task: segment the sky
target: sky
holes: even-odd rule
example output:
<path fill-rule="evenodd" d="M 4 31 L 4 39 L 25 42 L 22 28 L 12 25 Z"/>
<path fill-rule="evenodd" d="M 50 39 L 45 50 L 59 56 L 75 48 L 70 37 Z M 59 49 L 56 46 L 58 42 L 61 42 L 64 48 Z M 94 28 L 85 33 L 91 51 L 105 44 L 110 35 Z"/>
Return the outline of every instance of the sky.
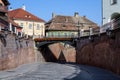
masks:
<path fill-rule="evenodd" d="M 27 11 L 46 21 L 46 22 L 50 20 L 52 17 L 52 13 L 55 13 L 57 15 L 63 15 L 70 16 L 74 16 L 74 13 L 77 12 L 78 12 L 80 16 L 85 16 L 92 21 L 98 24 L 99 25 L 101 25 L 102 14 L 100 13 L 102 13 L 101 8 L 102 8 L 101 5 L 101 0 L 9 0 L 10 4 L 9 9 L 11 6 L 13 10 L 14 9 L 21 8 L 24 4 L 26 7 L 26 11 Z"/>

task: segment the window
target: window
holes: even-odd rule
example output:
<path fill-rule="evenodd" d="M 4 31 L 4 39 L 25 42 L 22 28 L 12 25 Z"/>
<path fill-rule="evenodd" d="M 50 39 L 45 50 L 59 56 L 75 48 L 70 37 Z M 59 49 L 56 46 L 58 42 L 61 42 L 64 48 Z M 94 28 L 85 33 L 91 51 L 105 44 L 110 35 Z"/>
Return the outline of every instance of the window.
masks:
<path fill-rule="evenodd" d="M 117 0 L 109 0 L 111 1 L 111 5 L 117 4 Z"/>
<path fill-rule="evenodd" d="M 67 37 L 67 33 L 64 33 L 65 36 L 63 37 Z"/>
<path fill-rule="evenodd" d="M 23 23 L 20 23 L 20 26 L 23 27 L 24 26 Z"/>
<path fill-rule="evenodd" d="M 32 29 L 32 24 L 29 24 L 29 29 Z"/>
<path fill-rule="evenodd" d="M 71 33 L 71 37 L 74 37 L 74 33 Z"/>
<path fill-rule="evenodd" d="M 40 30 L 40 26 L 41 25 L 37 24 L 37 30 Z"/>
<path fill-rule="evenodd" d="M 58 37 L 60 37 L 60 32 L 58 32 Z"/>
<path fill-rule="evenodd" d="M 51 37 L 54 37 L 54 35 L 52 31 L 51 33 Z"/>

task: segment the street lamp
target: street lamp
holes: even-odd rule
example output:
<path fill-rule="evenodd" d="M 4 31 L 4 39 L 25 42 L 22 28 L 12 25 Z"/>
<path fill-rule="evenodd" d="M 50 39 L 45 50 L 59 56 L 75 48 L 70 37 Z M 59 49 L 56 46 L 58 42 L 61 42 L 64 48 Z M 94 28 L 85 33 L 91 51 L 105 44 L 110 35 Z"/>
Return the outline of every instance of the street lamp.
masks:
<path fill-rule="evenodd" d="M 78 39 L 80 39 L 80 23 L 79 20 L 76 26 L 77 28 L 78 26 Z"/>

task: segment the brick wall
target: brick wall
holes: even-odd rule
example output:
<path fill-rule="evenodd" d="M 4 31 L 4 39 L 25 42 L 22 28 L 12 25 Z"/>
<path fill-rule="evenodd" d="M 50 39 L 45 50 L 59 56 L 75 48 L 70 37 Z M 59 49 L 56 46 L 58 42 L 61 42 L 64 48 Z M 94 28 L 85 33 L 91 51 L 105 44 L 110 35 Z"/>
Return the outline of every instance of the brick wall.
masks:
<path fill-rule="evenodd" d="M 77 63 L 80 64 L 84 64 L 89 65 L 96 66 L 110 70 L 118 74 L 120 74 L 120 61 L 119 63 L 120 59 L 120 29 L 116 29 L 118 30 L 113 31 L 111 35 L 112 36 L 107 36 L 106 33 L 102 34 L 99 36 L 93 36 L 95 37 L 91 40 L 90 41 L 88 37 L 82 38 L 81 39 L 81 40 L 77 42 L 77 52 L 76 50 L 77 54 L 76 52 Z"/>
<path fill-rule="evenodd" d="M 43 60 L 49 62 L 76 62 L 76 53 L 75 48 L 72 47 L 67 45 L 64 46 L 63 44 L 59 43 L 55 43 L 53 44 L 47 45 L 40 47 L 40 52 L 36 54 L 38 54 L 37 59 L 38 57 L 38 61 L 40 59 L 40 60 Z M 41 57 L 41 53 L 43 57 L 42 58 L 42 59 L 39 58 L 41 58 Z"/>
<path fill-rule="evenodd" d="M 35 61 L 35 57 L 33 45 L 33 41 L 31 40 L 20 39 L 20 40 L 16 38 L 15 37 L 13 34 L 8 34 L 4 41 L 1 37 L 0 44 L 0 70 L 3 70 L 13 68 L 18 66 L 22 64 L 29 63 L 31 63 Z"/>

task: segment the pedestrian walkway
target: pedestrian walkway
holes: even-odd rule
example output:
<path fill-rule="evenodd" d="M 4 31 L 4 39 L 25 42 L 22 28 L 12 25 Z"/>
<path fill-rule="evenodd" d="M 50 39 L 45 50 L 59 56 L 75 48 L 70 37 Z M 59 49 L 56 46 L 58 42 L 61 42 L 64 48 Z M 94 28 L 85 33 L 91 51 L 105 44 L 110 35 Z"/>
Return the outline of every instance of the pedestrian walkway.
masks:
<path fill-rule="evenodd" d="M 120 76 L 116 75 L 109 71 L 102 69 L 94 67 L 83 65 L 70 64 L 66 64 L 50 63 L 34 63 L 30 64 L 26 64 L 22 65 L 17 68 L 9 70 L 3 71 L 0 72 L 0 80 L 120 80 Z"/>
<path fill-rule="evenodd" d="M 32 63 L 28 64 L 24 64 L 16 68 L 10 69 L 11 70 L 0 71 L 0 80 L 4 80 L 12 78 L 12 77 L 22 75 L 26 73 L 31 72 L 31 71 L 36 69 L 36 67 L 40 64 L 38 63 Z"/>

